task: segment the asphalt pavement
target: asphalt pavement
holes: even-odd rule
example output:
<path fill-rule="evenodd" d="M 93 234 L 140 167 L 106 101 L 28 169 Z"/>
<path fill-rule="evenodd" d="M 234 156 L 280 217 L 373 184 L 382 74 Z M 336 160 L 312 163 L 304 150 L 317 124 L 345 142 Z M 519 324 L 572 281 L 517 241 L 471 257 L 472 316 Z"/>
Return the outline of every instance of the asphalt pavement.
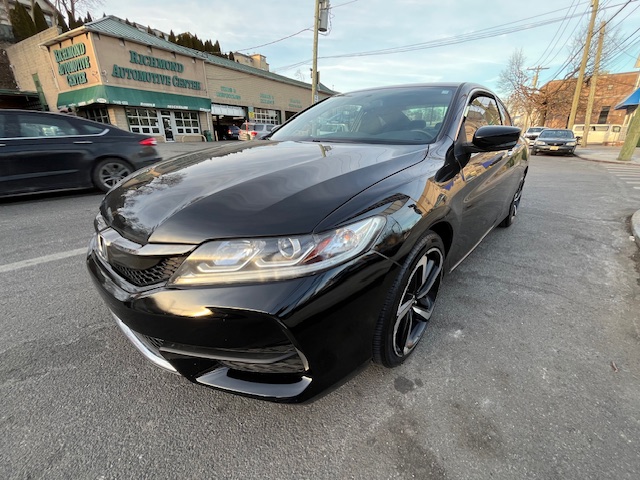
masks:
<path fill-rule="evenodd" d="M 636 148 L 630 161 L 621 161 L 617 159 L 620 151 L 621 147 L 617 146 L 592 146 L 583 147 L 578 147 L 575 153 L 575 155 L 583 159 L 593 161 L 609 163 L 621 165 L 636 165 L 640 166 L 640 148 Z M 640 249 L 640 209 L 631 216 L 631 229 L 636 243 Z"/>

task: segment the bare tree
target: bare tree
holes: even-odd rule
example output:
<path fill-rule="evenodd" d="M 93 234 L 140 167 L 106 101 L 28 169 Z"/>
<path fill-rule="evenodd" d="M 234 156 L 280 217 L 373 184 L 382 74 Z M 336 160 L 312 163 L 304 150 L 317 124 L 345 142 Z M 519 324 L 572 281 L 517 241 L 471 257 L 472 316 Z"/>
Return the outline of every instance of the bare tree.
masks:
<path fill-rule="evenodd" d="M 500 72 L 498 83 L 497 82 L 498 89 L 506 100 L 509 108 L 517 119 L 516 123 L 524 127 L 537 123 L 534 114 L 536 110 L 537 98 L 537 91 L 530 86 L 531 77 L 526 68 L 526 59 L 521 48 L 514 51 L 509 58 L 506 68 Z"/>
<path fill-rule="evenodd" d="M 62 12 L 67 11 L 72 15 L 74 19 L 78 16 L 79 10 L 83 10 L 85 13 L 91 9 L 103 4 L 103 0 L 55 0 L 55 5 L 57 10 Z"/>

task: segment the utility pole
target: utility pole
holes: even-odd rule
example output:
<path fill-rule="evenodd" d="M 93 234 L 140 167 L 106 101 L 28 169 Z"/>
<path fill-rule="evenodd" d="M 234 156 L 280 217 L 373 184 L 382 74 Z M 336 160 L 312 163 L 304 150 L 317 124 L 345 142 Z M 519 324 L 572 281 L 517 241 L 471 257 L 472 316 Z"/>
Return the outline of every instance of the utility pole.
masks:
<path fill-rule="evenodd" d="M 606 22 L 601 22 L 597 49 L 594 66 L 594 72 L 591 79 L 590 85 L 590 89 L 585 117 L 583 135 L 581 143 L 582 146 L 587 146 L 588 136 L 591 124 L 590 125 L 590 120 L 592 112 L 597 82 L 599 71 L 600 61 L 603 45 L 605 33 L 605 28 Z"/>
<path fill-rule="evenodd" d="M 328 14 L 330 6 L 329 0 L 315 0 L 314 25 L 313 55 L 312 74 L 312 104 L 317 103 L 318 101 L 318 93 L 319 73 L 317 67 L 318 45 L 318 32 L 326 32 L 328 24 Z"/>
<path fill-rule="evenodd" d="M 526 69 L 535 71 L 535 73 L 532 82 L 532 89 L 535 90 L 537 86 L 538 78 L 540 69 L 541 70 L 546 70 L 550 68 L 548 67 L 536 66 L 538 67 L 530 67 Z"/>
<path fill-rule="evenodd" d="M 592 11 L 587 34 L 583 55 L 574 93 L 572 105 L 567 128 L 572 129 L 574 124 L 581 92 L 581 90 L 587 63 L 590 47 L 595 21 L 598 11 L 598 0 L 593 0 L 592 5 Z"/>
<path fill-rule="evenodd" d="M 539 65 L 536 67 L 528 67 L 527 70 L 531 70 L 535 71 L 532 82 L 531 92 L 536 90 L 540 70 L 545 70 L 549 67 L 543 67 Z M 531 103 L 527 102 L 525 109 L 526 117 L 526 127 L 531 127 L 531 118 L 532 116 L 530 111 L 530 107 Z"/>

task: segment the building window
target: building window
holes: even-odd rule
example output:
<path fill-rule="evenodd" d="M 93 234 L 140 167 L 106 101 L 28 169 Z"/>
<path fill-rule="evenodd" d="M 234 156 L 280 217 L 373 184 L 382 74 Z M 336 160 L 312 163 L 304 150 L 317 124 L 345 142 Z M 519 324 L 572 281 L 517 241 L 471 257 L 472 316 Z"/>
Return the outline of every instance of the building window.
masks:
<path fill-rule="evenodd" d="M 135 133 L 161 135 L 161 130 L 156 110 L 141 108 L 126 108 L 126 113 L 129 124 L 130 130 Z"/>
<path fill-rule="evenodd" d="M 175 111 L 174 114 L 175 122 L 177 133 L 182 134 L 200 134 L 199 116 L 197 112 L 187 112 Z"/>
<path fill-rule="evenodd" d="M 599 117 L 597 123 L 600 124 L 606 124 L 607 122 L 608 115 L 610 108 L 610 106 L 603 106 L 600 112 Z"/>
<path fill-rule="evenodd" d="M 88 119 L 91 120 L 102 123 L 109 124 L 111 123 L 109 117 L 108 109 L 105 107 L 98 107 L 79 111 L 79 114 Z"/>
<path fill-rule="evenodd" d="M 273 124 L 280 125 L 280 112 L 275 110 L 270 109 L 254 108 L 254 117 L 252 121 L 256 123 L 262 123 Z"/>

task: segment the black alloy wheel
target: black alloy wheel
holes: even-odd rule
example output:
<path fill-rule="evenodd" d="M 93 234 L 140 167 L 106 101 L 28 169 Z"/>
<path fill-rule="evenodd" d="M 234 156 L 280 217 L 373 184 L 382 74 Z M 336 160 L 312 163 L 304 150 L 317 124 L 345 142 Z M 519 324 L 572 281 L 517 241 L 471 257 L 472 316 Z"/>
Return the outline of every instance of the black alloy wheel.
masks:
<path fill-rule="evenodd" d="M 436 299 L 443 279 L 445 253 L 443 241 L 435 232 L 428 231 L 413 248 L 391 289 L 384 304 L 374 335 L 374 361 L 388 367 L 394 367 L 403 363 L 413 351 L 423 336 L 434 310 Z"/>
<path fill-rule="evenodd" d="M 512 200 L 509 211 L 508 215 L 502 220 L 498 226 L 504 228 L 511 226 L 514 222 L 516 218 L 521 200 L 524 183 L 524 178 L 522 178 Z"/>
<path fill-rule="evenodd" d="M 121 180 L 130 175 L 133 171 L 132 167 L 126 162 L 120 159 L 114 158 L 106 158 L 99 162 L 94 169 L 93 174 L 93 181 L 95 186 L 99 189 L 105 192 L 109 190 Z"/>

